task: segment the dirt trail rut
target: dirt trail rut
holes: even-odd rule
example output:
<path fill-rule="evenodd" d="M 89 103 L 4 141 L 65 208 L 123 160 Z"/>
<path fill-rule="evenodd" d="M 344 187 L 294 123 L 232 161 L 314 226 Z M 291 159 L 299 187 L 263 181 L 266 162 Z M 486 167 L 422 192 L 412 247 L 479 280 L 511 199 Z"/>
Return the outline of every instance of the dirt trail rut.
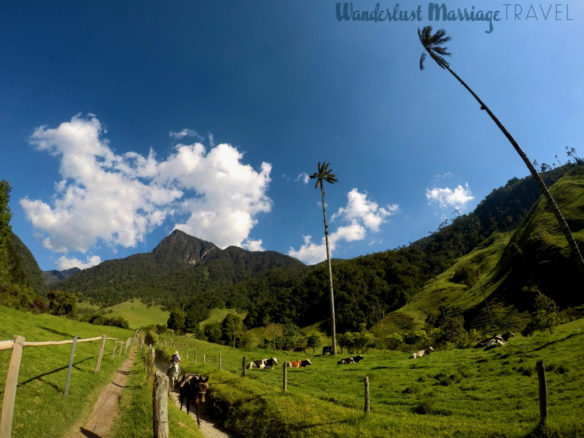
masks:
<path fill-rule="evenodd" d="M 132 347 L 128 358 L 116 372 L 112 381 L 102 390 L 90 416 L 90 418 L 82 423 L 76 424 L 65 438 L 82 438 L 86 437 L 95 438 L 102 438 L 107 437 L 115 419 L 119 413 L 119 402 L 122 391 L 126 384 L 129 372 L 133 366 L 135 355 L 135 351 Z"/>

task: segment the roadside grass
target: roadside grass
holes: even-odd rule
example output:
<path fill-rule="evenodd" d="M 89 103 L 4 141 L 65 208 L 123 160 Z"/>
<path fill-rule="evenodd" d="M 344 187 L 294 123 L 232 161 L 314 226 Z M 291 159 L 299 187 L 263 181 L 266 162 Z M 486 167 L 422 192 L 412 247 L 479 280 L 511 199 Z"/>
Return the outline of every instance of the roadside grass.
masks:
<path fill-rule="evenodd" d="M 153 437 L 152 411 L 153 407 L 152 398 L 152 381 L 146 381 L 145 355 L 137 349 L 135 362 L 128 380 L 127 385 L 122 394 L 120 402 L 120 412 L 109 436 L 116 438 Z M 203 437 L 195 422 L 186 412 L 181 412 L 169 399 L 169 433 L 171 437 L 186 438 L 199 438 Z"/>
<path fill-rule="evenodd" d="M 124 354 L 111 358 L 114 342 L 107 341 L 100 372 L 96 375 L 94 371 L 100 342 L 77 343 L 68 399 L 63 397 L 69 359 L 72 345 L 33 347 L 24 348 L 19 374 L 13 422 L 13 437 L 59 437 L 66 433 L 96 399 L 102 387 L 111 380 L 113 374 L 125 359 Z M 51 341 L 71 339 L 75 336 L 82 338 L 99 336 L 105 334 L 109 337 L 116 337 L 124 340 L 132 336 L 133 332 L 113 327 L 97 326 L 47 314 L 35 315 L 0 306 L 0 339 L 5 340 L 13 339 L 15 334 L 25 336 L 26 341 Z M 12 350 L 0 351 L 0 391 L 3 397 L 6 376 Z"/>
<path fill-rule="evenodd" d="M 161 324 L 166 326 L 170 313 L 170 312 L 163 310 L 160 306 L 156 305 L 149 306 L 138 299 L 132 299 L 103 310 L 109 315 L 122 317 L 127 321 L 131 329 L 135 329 L 155 324 Z"/>
<path fill-rule="evenodd" d="M 210 406 L 224 426 L 244 436 L 359 436 L 370 437 L 393 436 L 499 436 L 522 437 L 534 432 L 539 421 L 538 380 L 535 365 L 538 360 L 544 360 L 547 371 L 549 410 L 547 431 L 552 436 L 573 437 L 584 436 L 584 420 L 581 409 L 584 404 L 584 318 L 557 327 L 553 334 L 539 333 L 530 338 L 516 337 L 506 346 L 491 350 L 471 349 L 438 351 L 427 357 L 410 360 L 407 353 L 390 351 L 366 353 L 364 360 L 357 364 L 338 366 L 336 357 L 257 349 L 241 350 L 180 337 L 162 338 L 174 344 L 163 347 L 168 355 L 175 346 L 183 350 L 183 371 L 209 374 L 212 391 Z M 280 366 L 271 370 L 247 370 L 247 377 L 241 377 L 242 355 L 249 360 L 275 356 Z M 287 360 L 307 358 L 311 359 L 313 366 L 302 369 L 288 369 L 288 393 L 282 394 L 282 364 Z M 371 392 L 371 414 L 365 419 L 363 415 L 363 378 L 369 376 Z M 193 363 L 192 349 L 197 351 L 197 365 Z M 219 352 L 222 359 L 222 371 L 218 370 Z M 190 352 L 188 361 L 184 360 L 186 351 Z M 207 357 L 202 365 L 202 353 Z"/>

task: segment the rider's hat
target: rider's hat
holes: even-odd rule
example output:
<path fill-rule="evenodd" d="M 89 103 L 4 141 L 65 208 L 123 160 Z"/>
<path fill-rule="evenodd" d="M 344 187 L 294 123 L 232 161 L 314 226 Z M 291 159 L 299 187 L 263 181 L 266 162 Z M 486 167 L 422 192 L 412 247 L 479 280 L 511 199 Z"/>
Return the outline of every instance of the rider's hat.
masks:
<path fill-rule="evenodd" d="M 177 351 L 175 351 L 174 354 L 177 355 L 180 353 Z"/>

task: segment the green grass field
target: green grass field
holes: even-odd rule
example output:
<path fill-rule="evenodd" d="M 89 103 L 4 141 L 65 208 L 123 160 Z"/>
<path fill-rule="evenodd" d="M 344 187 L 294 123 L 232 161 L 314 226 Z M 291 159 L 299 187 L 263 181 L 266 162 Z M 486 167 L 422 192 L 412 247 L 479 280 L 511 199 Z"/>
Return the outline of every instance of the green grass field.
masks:
<path fill-rule="evenodd" d="M 148 306 L 138 299 L 133 299 L 105 309 L 104 311 L 108 313 L 108 316 L 119 316 L 125 319 L 128 323 L 131 329 L 135 329 L 155 324 L 161 324 L 166 325 L 170 312 L 164 310 L 159 306 L 156 305 Z"/>
<path fill-rule="evenodd" d="M 548 429 L 550 436 L 584 437 L 584 417 L 580 414 L 584 403 L 584 320 L 579 320 L 557 327 L 553 334 L 541 333 L 529 338 L 514 337 L 508 345 L 493 350 L 471 349 L 439 351 L 428 357 L 412 360 L 403 352 L 374 352 L 365 354 L 365 361 L 351 365 L 337 365 L 337 357 L 264 350 L 240 350 L 180 337 L 169 339 L 165 351 L 178 347 L 183 352 L 183 370 L 209 374 L 214 396 L 214 407 L 225 427 L 235 430 L 243 436 L 344 436 L 384 437 L 389 436 L 498 436 L 523 437 L 533 432 L 539 422 L 538 381 L 535 365 L 538 360 L 544 360 L 547 371 L 549 406 Z M 288 370 L 288 393 L 282 394 L 282 366 L 272 370 L 248 370 L 245 378 L 240 375 L 243 354 L 248 360 L 276 356 L 281 365 L 284 361 L 311 357 L 313 367 Z M 363 376 L 369 376 L 371 388 L 371 415 L 366 419 L 363 415 Z M 218 370 L 219 353 L 222 360 L 222 371 Z M 197 365 L 193 361 L 193 353 L 197 350 Z M 203 353 L 207 363 L 202 364 Z"/>
<path fill-rule="evenodd" d="M 74 365 L 70 385 L 68 399 L 63 397 L 69 359 L 72 345 L 29 347 L 24 348 L 19 374 L 13 422 L 13 437 L 60 437 L 93 405 L 102 387 L 111 380 L 113 374 L 125 358 L 123 354 L 112 359 L 113 341 L 107 341 L 100 372 L 96 375 L 94 371 L 100 342 L 77 343 Z M 26 341 L 49 341 L 71 339 L 75 336 L 82 338 L 99 336 L 103 334 L 125 340 L 133 335 L 132 331 L 109 327 L 98 326 L 49 315 L 35 315 L 18 311 L 0 306 L 0 340 L 13 339 L 15 335 L 25 336 Z M 5 381 L 12 350 L 0 351 L 0 390 L 3 394 Z"/>

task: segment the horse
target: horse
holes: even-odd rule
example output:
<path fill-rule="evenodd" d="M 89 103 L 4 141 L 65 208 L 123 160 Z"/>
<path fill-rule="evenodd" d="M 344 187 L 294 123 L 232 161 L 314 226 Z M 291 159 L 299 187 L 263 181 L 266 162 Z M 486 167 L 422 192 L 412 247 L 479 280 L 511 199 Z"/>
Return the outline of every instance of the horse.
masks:
<path fill-rule="evenodd" d="M 170 390 L 172 390 L 176 388 L 178 379 L 180 374 L 180 368 L 178 363 L 177 362 L 173 362 L 170 366 L 167 371 L 167 375 L 169 379 L 169 386 Z"/>
<path fill-rule="evenodd" d="M 209 377 L 203 378 L 202 376 L 194 374 L 189 374 L 184 376 L 181 381 L 179 389 L 180 408 L 182 411 L 183 401 L 186 397 L 186 405 L 187 413 L 190 413 L 190 403 L 192 399 L 195 404 L 195 408 L 197 419 L 197 423 L 200 427 L 199 408 L 199 404 L 206 402 L 205 398 L 208 387 L 208 381 Z"/>

